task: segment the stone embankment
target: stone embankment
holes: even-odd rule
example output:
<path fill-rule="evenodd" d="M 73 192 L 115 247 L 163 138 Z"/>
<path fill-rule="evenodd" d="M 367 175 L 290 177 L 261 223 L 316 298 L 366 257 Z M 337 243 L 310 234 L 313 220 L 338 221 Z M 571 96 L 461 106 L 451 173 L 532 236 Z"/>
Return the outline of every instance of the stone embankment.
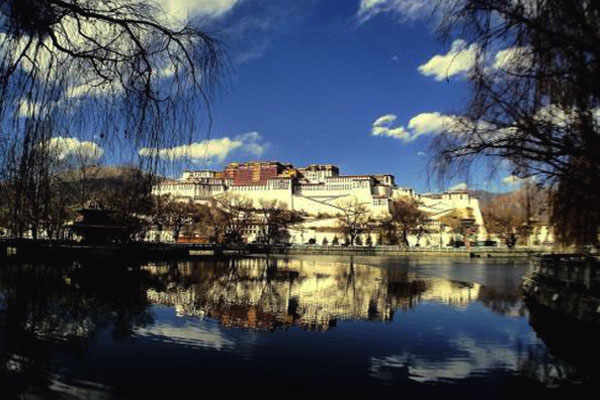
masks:
<path fill-rule="evenodd" d="M 335 246 L 303 245 L 295 245 L 291 246 L 272 246 L 269 253 L 276 254 L 301 255 L 336 255 L 387 256 L 403 255 L 416 256 L 439 256 L 474 257 L 478 258 L 483 257 L 528 257 L 538 255 L 551 253 L 551 248 L 543 247 L 520 247 L 511 249 L 504 247 L 439 248 L 388 246 L 357 246 L 353 247 Z M 256 247 L 252 253 L 262 253 L 268 249 L 261 247 Z"/>
<path fill-rule="evenodd" d="M 358 246 L 350 247 L 338 246 L 300 245 L 278 245 L 268 246 L 257 244 L 225 245 L 182 243 L 155 243 L 145 242 L 113 243 L 101 245 L 95 245 L 76 242 L 40 240 L 14 239 L 12 240 L 0 240 L 0 259 L 16 258 L 72 259 L 101 257 L 154 258 L 185 258 L 199 256 L 226 255 L 272 254 L 285 255 L 325 255 L 342 256 L 346 255 L 369 256 L 437 256 L 482 258 L 495 257 L 527 257 L 551 253 L 551 249 L 538 247 L 527 247 L 512 249 L 497 247 L 443 248 L 408 247 L 394 246 Z"/>

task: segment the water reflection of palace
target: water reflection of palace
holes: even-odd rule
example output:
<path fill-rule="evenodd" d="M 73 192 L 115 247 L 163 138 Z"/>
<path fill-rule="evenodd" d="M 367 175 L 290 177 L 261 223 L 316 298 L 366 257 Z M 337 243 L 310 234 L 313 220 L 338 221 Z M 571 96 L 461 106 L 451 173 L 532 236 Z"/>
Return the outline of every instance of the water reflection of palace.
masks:
<path fill-rule="evenodd" d="M 231 260 L 221 263 L 185 263 L 176 266 L 150 265 L 144 268 L 165 284 L 161 287 L 147 290 L 148 301 L 174 307 L 179 315 L 214 318 L 224 325 L 250 328 L 271 329 L 295 325 L 310 329 L 327 329 L 339 320 L 372 320 L 386 322 L 392 319 L 394 310 L 412 308 L 418 301 L 434 301 L 457 306 L 463 306 L 478 298 L 480 285 L 433 278 L 421 278 L 410 272 L 348 263 L 299 260 L 286 260 L 245 259 Z"/>
<path fill-rule="evenodd" d="M 598 331 L 574 330 L 574 326 L 534 308 L 521 312 L 519 298 L 499 285 L 478 286 L 445 279 L 425 278 L 397 268 L 335 262 L 300 260 L 207 260 L 202 262 L 143 266 L 122 264 L 5 265 L 0 268 L 0 376 L 3 398 L 124 398 L 182 397 L 190 386 L 224 384 L 245 390 L 289 390 L 329 388 L 355 390 L 345 385 L 350 381 L 367 389 L 422 397 L 423 393 L 439 396 L 468 393 L 478 397 L 494 393 L 501 399 L 515 392 L 581 398 L 578 387 L 597 388 Z M 179 314 L 214 318 L 223 325 L 270 329 L 293 326 L 324 330 L 341 319 L 390 321 L 394 309 L 407 309 L 423 301 L 435 303 L 413 309 L 399 321 L 374 330 L 372 324 L 343 324 L 337 332 L 325 335 L 294 331 L 285 336 L 221 328 L 218 324 L 193 318 L 173 318 L 175 308 Z M 542 391 L 543 387 L 560 388 L 562 392 Z M 495 393 L 500 381 L 507 392 Z M 464 307 L 473 300 L 485 306 Z M 428 266 L 416 270 L 432 274 Z M 506 268 L 507 274 L 516 274 L 512 268 Z M 451 312 L 463 306 L 465 312 Z M 476 273 L 464 279 L 476 279 Z"/>

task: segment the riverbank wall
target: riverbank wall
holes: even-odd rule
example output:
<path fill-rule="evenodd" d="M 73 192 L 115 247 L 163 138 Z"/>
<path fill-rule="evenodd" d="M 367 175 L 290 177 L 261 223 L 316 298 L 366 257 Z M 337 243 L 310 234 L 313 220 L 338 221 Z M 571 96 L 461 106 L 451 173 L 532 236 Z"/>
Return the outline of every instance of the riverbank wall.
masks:
<path fill-rule="evenodd" d="M 288 247 L 275 247 L 259 249 L 255 249 L 250 252 L 260 254 L 268 251 L 272 254 L 301 255 L 345 255 L 374 256 L 437 256 L 487 258 L 492 257 L 519 257 L 524 258 L 551 253 L 551 249 L 543 247 L 523 247 L 510 249 L 508 248 L 486 247 L 460 248 L 443 248 L 407 247 L 395 246 L 374 246 L 370 247 L 366 246 L 351 247 L 306 245 L 296 245 Z"/>
<path fill-rule="evenodd" d="M 228 256 L 261 255 L 265 254 L 299 256 L 306 255 L 316 256 L 320 255 L 327 256 L 421 256 L 487 258 L 495 257 L 502 258 L 525 258 L 550 253 L 550 249 L 538 247 L 514 248 L 514 249 L 491 247 L 453 248 L 438 248 L 387 246 L 358 246 L 352 247 L 308 245 L 296 245 L 288 246 L 280 245 L 268 246 L 256 244 L 226 246 L 209 244 L 159 243 L 140 242 L 97 245 L 76 242 L 33 240 L 2 240 L 0 244 L 0 260 L 41 258 L 50 260 L 61 259 L 101 258 L 112 257 L 138 259 L 142 258 L 153 259 L 175 259 L 212 256 Z"/>
<path fill-rule="evenodd" d="M 600 327 L 600 261 L 597 257 L 569 255 L 555 255 L 537 258 L 530 266 L 530 271 L 524 278 L 521 287 L 525 300 L 552 311 L 583 322 L 588 322 Z"/>

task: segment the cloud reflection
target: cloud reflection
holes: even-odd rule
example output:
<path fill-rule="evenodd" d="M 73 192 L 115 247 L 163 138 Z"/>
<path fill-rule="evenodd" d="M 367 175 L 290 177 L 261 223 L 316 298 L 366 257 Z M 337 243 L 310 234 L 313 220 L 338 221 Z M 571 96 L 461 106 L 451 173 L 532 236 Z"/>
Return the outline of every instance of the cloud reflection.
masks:
<path fill-rule="evenodd" d="M 235 342 L 225 337 L 218 327 L 206 327 L 195 324 L 174 325 L 165 323 L 160 323 L 145 327 L 138 327 L 134 329 L 135 336 L 165 343 L 191 347 L 198 348 L 208 348 L 218 350 L 222 350 L 235 347 Z"/>
<path fill-rule="evenodd" d="M 434 353 L 429 348 L 426 352 L 419 343 L 414 343 L 402 353 L 384 357 L 371 357 L 369 371 L 372 377 L 380 380 L 393 382 L 401 377 L 420 383 L 453 382 L 470 378 L 490 376 L 502 371 L 514 376 L 519 375 L 543 384 L 550 389 L 572 379 L 575 375 L 574 368 L 548 355 L 543 344 L 531 330 L 516 337 L 504 331 L 497 339 L 493 338 L 495 330 L 491 330 L 478 336 L 471 336 L 472 333 L 459 332 L 448 338 Z M 448 329 L 443 329 L 445 335 L 453 335 Z"/>
<path fill-rule="evenodd" d="M 488 371 L 496 369 L 516 370 L 520 363 L 521 354 L 511 346 L 487 343 L 483 345 L 471 337 L 461 336 L 452 339 L 447 343 L 453 351 L 445 352 L 443 356 L 435 355 L 426 355 L 408 352 L 381 358 L 372 358 L 370 371 L 372 376 L 380 379 L 387 380 L 394 376 L 393 369 L 406 369 L 408 373 L 408 378 L 417 382 L 430 382 L 462 379 L 479 374 L 484 374 Z"/>

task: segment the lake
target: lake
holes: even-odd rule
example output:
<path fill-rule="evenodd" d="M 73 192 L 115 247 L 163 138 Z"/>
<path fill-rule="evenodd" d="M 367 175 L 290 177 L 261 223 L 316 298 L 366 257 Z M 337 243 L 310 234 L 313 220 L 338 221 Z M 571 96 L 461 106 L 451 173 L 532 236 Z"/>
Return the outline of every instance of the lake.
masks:
<path fill-rule="evenodd" d="M 444 396 L 503 398 L 522 394 L 549 397 L 586 396 L 598 390 L 597 345 L 580 341 L 578 332 L 528 306 L 519 297 L 519 283 L 528 269 L 527 260 L 508 260 L 424 257 L 327 257 L 204 259 L 195 260 L 121 265 L 113 260 L 91 264 L 45 265 L 0 265 L 0 384 L 3 398 L 127 398 L 180 397 L 191 390 L 196 398 L 208 393 L 231 394 L 263 393 L 272 395 L 358 393 L 437 398 Z"/>

